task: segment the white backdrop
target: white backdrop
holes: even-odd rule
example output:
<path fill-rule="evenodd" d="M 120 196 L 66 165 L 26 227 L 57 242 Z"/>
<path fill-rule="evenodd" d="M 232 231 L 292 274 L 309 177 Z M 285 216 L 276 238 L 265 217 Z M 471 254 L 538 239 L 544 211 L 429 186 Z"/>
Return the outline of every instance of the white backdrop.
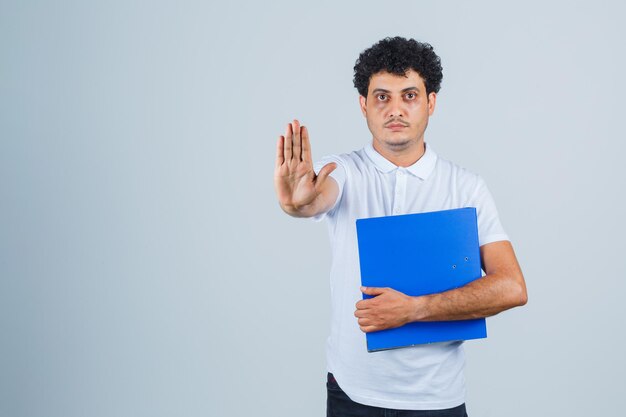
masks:
<path fill-rule="evenodd" d="M 325 225 L 286 217 L 276 202 L 272 181 L 275 141 L 294 116 L 309 126 L 314 158 L 361 148 L 370 138 L 352 83 L 352 68 L 359 53 L 383 37 L 399 35 L 431 43 L 442 60 L 445 79 L 425 138 L 441 155 L 483 176 L 496 200 L 503 224 L 513 242 L 528 283 L 529 305 L 488 319 L 489 339 L 467 342 L 468 411 L 471 416 L 614 415 L 626 390 L 623 322 L 625 314 L 623 195 L 626 177 L 621 159 L 626 150 L 620 124 L 625 93 L 624 5 L 615 2 L 370 2 L 48 2 L 1 1 L 0 16 L 0 416 L 321 416 L 325 409 L 325 345 L 329 314 L 329 244 Z"/>

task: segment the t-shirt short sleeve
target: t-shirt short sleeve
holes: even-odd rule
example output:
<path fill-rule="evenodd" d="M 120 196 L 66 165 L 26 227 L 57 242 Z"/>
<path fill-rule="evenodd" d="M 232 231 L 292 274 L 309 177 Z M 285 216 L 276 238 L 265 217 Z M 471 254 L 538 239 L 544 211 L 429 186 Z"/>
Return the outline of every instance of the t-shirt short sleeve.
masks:
<path fill-rule="evenodd" d="M 331 208 L 326 212 L 311 217 L 312 221 L 319 222 L 328 216 L 332 216 L 339 205 L 343 192 L 346 176 L 345 164 L 339 156 L 335 155 L 329 155 L 322 158 L 314 164 L 314 170 L 317 176 L 322 168 L 328 163 L 335 162 L 338 166 L 328 175 L 336 181 L 339 189 L 339 192 L 336 200 Z"/>
<path fill-rule="evenodd" d="M 508 236 L 504 230 L 501 224 L 495 202 L 482 177 L 478 176 L 475 190 L 472 197 L 471 205 L 476 207 L 477 211 L 479 246 L 498 241 L 509 240 Z"/>

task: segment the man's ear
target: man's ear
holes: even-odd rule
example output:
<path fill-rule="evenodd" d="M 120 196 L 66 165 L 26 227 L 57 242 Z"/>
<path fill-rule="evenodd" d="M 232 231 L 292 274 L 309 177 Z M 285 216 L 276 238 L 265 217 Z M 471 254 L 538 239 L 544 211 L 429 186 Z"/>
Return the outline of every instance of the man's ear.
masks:
<path fill-rule="evenodd" d="M 366 117 L 367 113 L 366 106 L 366 97 L 365 97 L 361 95 L 359 97 L 359 101 L 361 110 L 364 117 Z"/>
<path fill-rule="evenodd" d="M 434 113 L 436 102 L 437 94 L 434 92 L 432 92 L 428 94 L 428 106 L 429 116 L 430 116 Z"/>

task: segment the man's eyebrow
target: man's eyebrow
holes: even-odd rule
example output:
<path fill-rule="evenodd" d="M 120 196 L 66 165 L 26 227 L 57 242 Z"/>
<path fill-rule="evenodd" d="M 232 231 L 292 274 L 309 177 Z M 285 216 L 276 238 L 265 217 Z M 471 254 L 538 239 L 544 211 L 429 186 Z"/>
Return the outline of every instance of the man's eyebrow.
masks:
<path fill-rule="evenodd" d="M 390 91 L 385 89 L 379 88 L 377 88 L 372 91 L 372 93 L 382 92 L 385 93 L 390 93 Z M 418 87 L 410 86 L 412 87 L 408 87 L 401 90 L 401 92 L 407 92 L 405 91 L 415 90 L 419 91 L 419 89 Z"/>

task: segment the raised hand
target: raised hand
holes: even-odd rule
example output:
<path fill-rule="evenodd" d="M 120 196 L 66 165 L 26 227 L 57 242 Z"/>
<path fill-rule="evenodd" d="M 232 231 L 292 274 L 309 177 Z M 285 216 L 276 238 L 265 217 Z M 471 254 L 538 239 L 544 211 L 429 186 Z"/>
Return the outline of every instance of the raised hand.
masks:
<path fill-rule="evenodd" d="M 275 189 L 281 206 L 287 213 L 308 216 L 313 215 L 327 203 L 320 197 L 326 186 L 328 176 L 336 167 L 336 163 L 328 163 L 320 171 L 318 176 L 314 172 L 309 137 L 307 128 L 300 125 L 298 121 L 294 119 L 293 123 L 288 124 L 284 136 L 280 136 L 277 143 L 277 150 L 274 178 Z"/>

